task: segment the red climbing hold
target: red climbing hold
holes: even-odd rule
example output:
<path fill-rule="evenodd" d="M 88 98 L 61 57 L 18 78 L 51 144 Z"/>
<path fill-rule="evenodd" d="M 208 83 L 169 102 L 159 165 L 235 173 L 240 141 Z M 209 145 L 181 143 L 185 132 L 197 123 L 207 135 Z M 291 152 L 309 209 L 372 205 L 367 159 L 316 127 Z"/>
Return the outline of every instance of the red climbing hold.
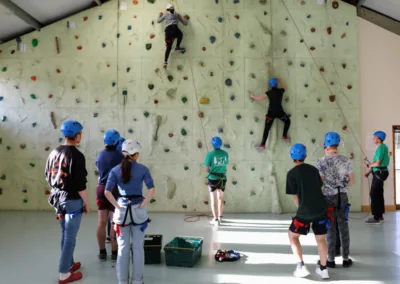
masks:
<path fill-rule="evenodd" d="M 58 73 L 61 73 L 61 70 L 60 69 L 56 69 L 57 74 Z"/>
<path fill-rule="evenodd" d="M 206 205 L 210 204 L 209 203 L 209 201 L 205 200 L 204 203 Z"/>
<path fill-rule="evenodd" d="M 204 113 L 203 112 L 199 112 L 198 114 L 199 118 L 204 118 Z"/>
<path fill-rule="evenodd" d="M 107 62 L 107 68 L 111 67 L 110 66 L 109 62 L 108 64 Z"/>
<path fill-rule="evenodd" d="M 183 79 L 185 80 L 188 80 L 188 77 L 186 76 L 185 75 Z"/>
<path fill-rule="evenodd" d="M 100 100 L 95 100 L 95 103 L 98 103 L 99 101 Z"/>
<path fill-rule="evenodd" d="M 239 15 L 235 15 L 235 18 L 238 19 L 240 18 Z"/>
<path fill-rule="evenodd" d="M 89 20 L 88 19 L 88 17 L 86 16 L 82 19 L 85 21 Z"/>
<path fill-rule="evenodd" d="M 333 1 L 332 3 L 332 7 L 335 9 L 337 9 L 339 7 L 339 3 L 337 1 Z"/>
<path fill-rule="evenodd" d="M 34 81 L 38 80 L 37 79 L 37 77 L 35 76 L 31 76 L 31 80 Z"/>
<path fill-rule="evenodd" d="M 311 48 L 310 46 L 310 50 L 314 51 L 315 49 L 316 48 L 312 46 Z"/>
<path fill-rule="evenodd" d="M 320 72 L 324 72 L 325 71 L 324 67 L 321 67 L 320 70 Z"/>
<path fill-rule="evenodd" d="M 131 44 L 133 43 L 129 42 L 129 46 L 133 45 Z"/>
<path fill-rule="evenodd" d="M 352 89 L 352 85 L 348 85 L 348 89 L 351 90 Z"/>
<path fill-rule="evenodd" d="M 171 138 L 175 135 L 172 133 L 167 134 L 170 136 L 168 137 L 172 137 Z"/>
<path fill-rule="evenodd" d="M 202 50 L 205 51 L 206 51 L 206 47 L 203 47 Z"/>
<path fill-rule="evenodd" d="M 45 151 L 49 151 L 50 147 L 46 147 L 45 150 Z"/>
<path fill-rule="evenodd" d="M 330 27 L 327 28 L 327 32 L 330 36 L 332 32 L 332 28 Z"/>
<path fill-rule="evenodd" d="M 158 104 L 159 101 L 155 99 L 154 102 L 154 104 Z"/>
<path fill-rule="evenodd" d="M 82 50 L 83 47 L 82 46 L 78 46 L 77 48 L 78 50 Z"/>
<path fill-rule="evenodd" d="M 49 94 L 48 97 L 50 99 L 54 96 L 51 94 Z"/>
<path fill-rule="evenodd" d="M 311 28 L 311 32 L 313 33 L 317 30 L 315 28 Z"/>
<path fill-rule="evenodd" d="M 151 34 L 150 37 L 152 40 L 155 36 L 155 34 Z"/>
<path fill-rule="evenodd" d="M 0 55 L 3 51 L 4 50 L 0 50 Z"/>

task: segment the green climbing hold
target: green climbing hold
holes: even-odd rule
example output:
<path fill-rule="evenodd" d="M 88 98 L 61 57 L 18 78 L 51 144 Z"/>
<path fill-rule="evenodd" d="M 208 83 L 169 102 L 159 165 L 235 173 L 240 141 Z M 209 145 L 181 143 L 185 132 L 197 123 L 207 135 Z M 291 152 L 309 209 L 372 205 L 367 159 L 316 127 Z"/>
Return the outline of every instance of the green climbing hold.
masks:
<path fill-rule="evenodd" d="M 36 95 L 35 94 L 31 94 L 30 96 L 32 99 L 36 99 Z"/>
<path fill-rule="evenodd" d="M 7 119 L 7 117 L 5 116 L 4 117 L 3 115 L 2 120 L 4 123 Z"/>
<path fill-rule="evenodd" d="M 7 71 L 7 67 L 3 67 L 2 70 L 2 72 L 6 72 Z"/>
<path fill-rule="evenodd" d="M 33 163 L 29 163 L 29 164 L 33 169 L 35 166 L 35 164 Z"/>
<path fill-rule="evenodd" d="M 181 71 L 183 70 L 183 65 L 178 65 L 177 68 L 180 72 Z"/>
<path fill-rule="evenodd" d="M 116 38 L 120 38 L 120 34 L 118 32 L 116 36 L 118 37 Z"/>
<path fill-rule="evenodd" d="M 149 117 L 149 112 L 145 111 L 147 112 L 144 112 L 144 115 L 146 118 Z"/>
<path fill-rule="evenodd" d="M 32 45 L 33 47 L 37 47 L 39 42 L 38 41 L 37 39 L 33 39 L 32 41 Z"/>
<path fill-rule="evenodd" d="M 147 0 L 149 3 L 154 4 L 155 2 L 155 0 Z"/>
<path fill-rule="evenodd" d="M 150 50 L 152 48 L 152 44 L 151 43 L 147 43 L 149 44 L 146 44 L 145 48 L 146 46 L 146 50 Z"/>
<path fill-rule="evenodd" d="M 189 118 L 187 116 L 183 116 L 183 118 L 185 121 Z"/>
<path fill-rule="evenodd" d="M 127 95 L 128 94 L 127 90 L 125 90 L 121 93 L 124 95 Z"/>
<path fill-rule="evenodd" d="M 29 202 L 27 201 L 29 200 L 25 199 L 23 201 L 25 204 Z"/>
<path fill-rule="evenodd" d="M 186 166 L 184 168 L 185 172 L 186 171 L 190 168 Z"/>
<path fill-rule="evenodd" d="M 154 84 L 149 84 L 148 87 L 151 91 L 152 90 L 154 89 Z"/>
<path fill-rule="evenodd" d="M 181 130 L 181 134 L 184 136 L 188 135 L 187 134 L 186 130 L 182 128 Z"/>
<path fill-rule="evenodd" d="M 183 98 L 181 99 L 183 103 L 185 103 L 189 100 L 185 97 L 181 97 Z"/>
<path fill-rule="evenodd" d="M 183 209 L 187 209 L 187 205 L 183 204 L 182 207 Z"/>
<path fill-rule="evenodd" d="M 156 198 L 155 200 L 154 198 L 150 200 L 150 204 L 151 204 L 156 202 Z"/>
<path fill-rule="evenodd" d="M 115 87 L 116 86 L 116 82 L 112 82 L 112 86 Z"/>
<path fill-rule="evenodd" d="M 182 51 L 181 50 L 181 54 L 185 54 L 186 50 L 186 49 Z"/>
<path fill-rule="evenodd" d="M 171 83 L 172 82 L 174 78 L 172 77 L 174 76 L 170 75 L 169 74 L 168 79 Z"/>
<path fill-rule="evenodd" d="M 98 18 L 100 20 L 102 20 L 102 15 L 99 15 Z"/>

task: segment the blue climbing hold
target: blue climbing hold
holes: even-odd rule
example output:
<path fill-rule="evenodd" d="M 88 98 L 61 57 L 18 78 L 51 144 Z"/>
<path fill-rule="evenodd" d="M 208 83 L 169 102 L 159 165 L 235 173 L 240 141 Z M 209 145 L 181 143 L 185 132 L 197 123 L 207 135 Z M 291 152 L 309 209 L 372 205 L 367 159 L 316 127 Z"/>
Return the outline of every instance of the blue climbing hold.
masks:
<path fill-rule="evenodd" d="M 94 118 L 98 117 L 98 113 L 94 113 L 93 116 L 94 117 L 96 117 Z"/>
<path fill-rule="evenodd" d="M 63 138 L 59 138 L 58 141 L 61 143 L 63 140 Z"/>
<path fill-rule="evenodd" d="M 232 181 L 232 184 L 235 185 L 237 184 L 237 181 Z"/>
<path fill-rule="evenodd" d="M 219 0 L 215 0 L 216 4 L 219 4 Z"/>
<path fill-rule="evenodd" d="M 36 127 L 37 125 L 37 123 L 35 121 L 33 124 L 32 122 L 32 127 Z"/>
<path fill-rule="evenodd" d="M 239 34 L 241 33 L 235 33 L 235 37 L 238 39 L 239 39 L 241 35 Z"/>
<path fill-rule="evenodd" d="M 346 22 L 346 25 L 349 26 L 349 22 Z"/>
<path fill-rule="evenodd" d="M 229 149 L 230 148 L 231 148 L 230 144 L 224 144 L 224 147 Z"/>
<path fill-rule="evenodd" d="M 21 43 L 22 41 L 23 40 L 19 37 L 17 37 L 16 40 L 17 43 Z"/>
<path fill-rule="evenodd" d="M 233 3 L 235 4 L 239 4 L 240 2 L 240 0 L 234 0 Z"/>
<path fill-rule="evenodd" d="M 223 18 L 221 17 L 219 17 L 218 20 L 219 23 L 222 23 L 223 22 Z"/>
<path fill-rule="evenodd" d="M 132 28 L 132 26 L 130 24 L 128 27 L 128 30 L 131 30 Z"/>
<path fill-rule="evenodd" d="M 211 36 L 210 39 L 211 44 L 215 43 L 216 39 L 216 37 L 215 36 Z"/>
<path fill-rule="evenodd" d="M 302 63 L 299 65 L 304 68 L 306 66 L 304 65 L 306 64 Z"/>
<path fill-rule="evenodd" d="M 0 101 L 1 101 L 5 98 L 3 96 L 0 96 Z"/>
<path fill-rule="evenodd" d="M 11 147 L 9 146 L 7 146 L 7 150 L 11 150 Z"/>
<path fill-rule="evenodd" d="M 311 15 L 307 15 L 307 18 L 310 19 L 311 17 Z"/>
<path fill-rule="evenodd" d="M 241 119 L 241 115 L 239 113 L 237 116 L 236 114 L 236 119 L 239 120 Z"/>
<path fill-rule="evenodd" d="M 218 133 L 223 133 L 223 128 L 218 128 Z"/>
<path fill-rule="evenodd" d="M 134 132 L 132 131 L 134 130 L 130 129 L 127 131 L 131 134 Z"/>
<path fill-rule="evenodd" d="M 227 85 L 228 87 L 232 86 L 232 80 L 228 78 L 228 79 L 225 80 L 226 87 Z"/>
<path fill-rule="evenodd" d="M 231 95 L 230 100 L 233 101 L 235 100 L 235 96 L 233 95 Z"/>

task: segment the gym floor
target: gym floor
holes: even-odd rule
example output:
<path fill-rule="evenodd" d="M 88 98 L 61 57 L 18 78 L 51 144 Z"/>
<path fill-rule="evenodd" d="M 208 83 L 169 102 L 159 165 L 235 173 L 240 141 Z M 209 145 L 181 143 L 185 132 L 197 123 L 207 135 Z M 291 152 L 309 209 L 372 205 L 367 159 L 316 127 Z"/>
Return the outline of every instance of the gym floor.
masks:
<path fill-rule="evenodd" d="M 157 283 L 173 284 L 244 283 L 310 283 L 321 280 L 313 273 L 318 256 L 313 234 L 301 238 L 305 263 L 312 274 L 306 279 L 295 279 L 292 275 L 296 262 L 290 250 L 287 235 L 287 229 L 291 220 L 290 215 L 246 214 L 226 214 L 226 223 L 216 229 L 208 225 L 208 220 L 204 217 L 193 223 L 184 222 L 184 214 L 150 214 L 152 222 L 147 231 L 148 234 L 163 234 L 163 246 L 175 236 L 204 236 L 203 253 L 200 262 L 192 268 L 167 267 L 163 264 L 146 266 L 144 282 L 148 284 Z M 8 212 L 2 211 L 0 215 L 0 283 L 25 283 L 38 284 L 57 283 L 60 240 L 60 230 L 54 214 L 50 212 Z M 369 284 L 400 283 L 400 232 L 399 225 L 400 213 L 385 214 L 385 225 L 364 225 L 361 214 L 351 214 L 352 219 L 350 223 L 351 243 L 351 256 L 355 265 L 347 270 L 341 267 L 342 258 L 335 258 L 339 268 L 329 270 L 331 278 L 329 283 L 346 283 Z M 74 283 L 81 284 L 102 284 L 117 283 L 114 263 L 109 260 L 105 262 L 98 262 L 97 257 L 98 250 L 95 235 L 98 214 L 92 213 L 83 218 L 75 252 L 75 259 L 82 262 L 83 280 Z M 245 255 L 241 260 L 233 263 L 217 263 L 214 259 L 215 251 L 220 248 L 237 250 Z"/>

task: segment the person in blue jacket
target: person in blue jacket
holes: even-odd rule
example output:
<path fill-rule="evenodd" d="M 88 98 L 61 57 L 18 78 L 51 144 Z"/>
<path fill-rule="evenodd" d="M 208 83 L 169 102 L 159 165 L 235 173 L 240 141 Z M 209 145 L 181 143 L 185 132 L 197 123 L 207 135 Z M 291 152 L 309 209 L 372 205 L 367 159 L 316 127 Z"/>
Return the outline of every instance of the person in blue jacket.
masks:
<path fill-rule="evenodd" d="M 107 147 L 98 154 L 96 161 L 96 165 L 99 177 L 98 180 L 98 185 L 96 189 L 96 203 L 98 207 L 98 215 L 97 238 L 99 249 L 98 259 L 102 261 L 107 259 L 107 253 L 105 245 L 106 239 L 106 226 L 108 221 L 112 216 L 115 208 L 107 199 L 104 194 L 104 192 L 108 176 L 111 169 L 120 164 L 124 157 L 122 153 L 116 149 L 119 142 L 120 136 L 119 132 L 113 129 L 106 131 L 104 138 L 104 143 Z M 110 230 L 112 251 L 111 260 L 117 260 L 117 244 L 112 230 Z M 116 187 L 114 191 L 116 193 Z"/>
<path fill-rule="evenodd" d="M 105 191 L 105 195 L 110 202 L 116 207 L 113 219 L 117 236 L 118 247 L 117 272 L 119 284 L 126 283 L 130 280 L 132 284 L 143 284 L 144 258 L 144 240 L 145 230 L 149 221 L 146 208 L 155 193 L 154 183 L 149 169 L 145 166 L 137 162 L 141 149 L 140 145 L 137 141 L 127 140 L 122 144 L 122 151 L 124 158 L 121 164 L 112 169 L 108 177 Z M 131 245 L 133 252 L 133 275 L 129 278 L 130 249 Z M 116 200 L 112 192 L 115 186 L 118 186 L 118 199 Z M 147 186 L 148 192 L 145 198 L 143 196 L 143 182 Z"/>

